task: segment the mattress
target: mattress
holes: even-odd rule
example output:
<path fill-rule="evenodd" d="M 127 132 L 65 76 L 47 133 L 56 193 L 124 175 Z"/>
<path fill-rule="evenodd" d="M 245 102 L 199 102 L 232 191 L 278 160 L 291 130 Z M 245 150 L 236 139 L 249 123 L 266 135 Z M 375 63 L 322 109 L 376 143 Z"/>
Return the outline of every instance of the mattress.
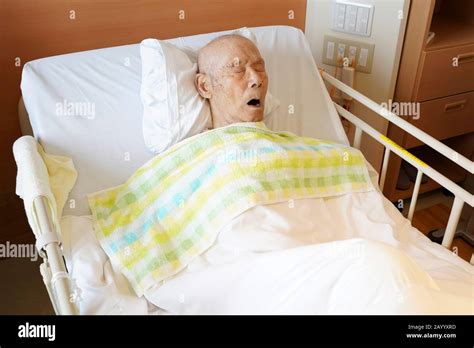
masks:
<path fill-rule="evenodd" d="M 29 62 L 24 66 L 21 85 L 23 97 L 35 137 L 43 146 L 47 153 L 71 157 L 78 172 L 78 179 L 70 194 L 68 203 L 64 209 L 63 215 L 90 215 L 86 194 L 121 184 L 138 168 L 154 155 L 146 149 L 142 134 L 142 116 L 143 110 L 139 95 L 141 79 L 141 66 L 138 42 L 137 44 L 87 51 L 45 58 Z M 280 106 L 267 122 L 269 129 L 290 131 L 300 135 L 330 140 L 349 144 L 335 109 L 315 65 L 308 43 L 302 31 L 288 25 L 251 28 L 257 37 L 259 48 L 266 62 L 266 67 L 269 78 L 269 90 L 280 102 Z M 176 45 L 197 48 L 201 47 L 214 38 L 229 31 L 166 40 Z"/>
<path fill-rule="evenodd" d="M 237 260 L 247 260 L 256 255 L 269 254 L 303 247 L 359 238 L 382 243 L 392 246 L 406 253 L 425 271 L 429 274 L 444 295 L 444 301 L 450 304 L 446 314 L 459 313 L 474 313 L 474 267 L 440 245 L 433 243 L 410 224 L 388 200 L 378 191 L 355 193 L 326 198 L 295 200 L 290 210 L 288 202 L 256 207 L 238 216 L 222 229 L 215 244 L 180 273 L 198 275 L 212 264 L 229 265 L 236 264 Z M 164 314 L 170 313 L 160 306 L 160 292 L 151 292 L 140 298 L 136 297 L 126 279 L 113 267 L 94 236 L 91 217 L 66 216 L 61 221 L 64 256 L 71 275 L 80 291 L 79 309 L 81 314 Z M 290 286 L 294 287 L 297 282 L 290 276 L 291 282 L 280 281 L 273 291 L 282 291 Z M 325 301 L 336 294 L 328 293 L 317 301 Z M 182 293 L 176 292 L 176 301 L 181 301 Z M 195 283 L 185 284 L 185 288 L 192 289 Z M 248 295 L 252 296 L 253 287 L 247 287 Z M 376 182 L 376 173 L 371 171 L 372 180 Z"/>

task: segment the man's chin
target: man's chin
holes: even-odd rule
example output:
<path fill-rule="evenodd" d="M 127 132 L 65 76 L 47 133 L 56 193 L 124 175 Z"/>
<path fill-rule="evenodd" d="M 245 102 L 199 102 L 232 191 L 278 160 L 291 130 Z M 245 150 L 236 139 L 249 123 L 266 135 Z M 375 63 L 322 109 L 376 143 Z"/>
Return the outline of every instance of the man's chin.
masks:
<path fill-rule="evenodd" d="M 263 110 L 254 110 L 251 112 L 246 114 L 242 119 L 243 122 L 259 122 L 263 121 L 264 117 L 264 115 Z"/>

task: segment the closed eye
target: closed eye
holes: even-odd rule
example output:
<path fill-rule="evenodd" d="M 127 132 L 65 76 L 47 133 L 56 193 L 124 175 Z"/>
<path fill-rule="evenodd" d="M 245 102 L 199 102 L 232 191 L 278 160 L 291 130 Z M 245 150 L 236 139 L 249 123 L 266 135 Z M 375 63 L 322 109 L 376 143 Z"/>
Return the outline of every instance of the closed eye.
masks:
<path fill-rule="evenodd" d="M 251 66 L 257 71 L 260 72 L 264 72 L 265 70 L 265 63 L 263 59 L 261 59 L 257 61 Z"/>

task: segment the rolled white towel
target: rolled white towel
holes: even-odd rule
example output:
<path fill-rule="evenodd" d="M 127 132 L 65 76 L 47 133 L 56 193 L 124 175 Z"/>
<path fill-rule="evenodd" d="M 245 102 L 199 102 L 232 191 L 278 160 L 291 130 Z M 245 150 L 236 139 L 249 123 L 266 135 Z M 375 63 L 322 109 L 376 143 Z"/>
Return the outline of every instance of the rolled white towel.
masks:
<path fill-rule="evenodd" d="M 33 209 L 33 203 L 34 199 L 40 196 L 46 197 L 54 224 L 59 232 L 59 226 L 58 221 L 62 214 L 62 211 L 70 191 L 74 185 L 77 177 L 77 173 L 71 159 L 67 157 L 46 154 L 40 144 L 32 136 L 23 136 L 15 141 L 13 148 L 14 157 L 18 168 L 16 183 L 16 194 L 23 199 L 25 208 L 29 223 L 38 239 L 39 232 Z"/>

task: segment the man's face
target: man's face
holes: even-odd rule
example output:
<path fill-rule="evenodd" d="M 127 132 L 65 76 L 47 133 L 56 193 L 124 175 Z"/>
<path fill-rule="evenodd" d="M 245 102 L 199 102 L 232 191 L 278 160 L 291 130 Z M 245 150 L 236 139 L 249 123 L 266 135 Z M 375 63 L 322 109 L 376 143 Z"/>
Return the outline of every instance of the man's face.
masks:
<path fill-rule="evenodd" d="M 263 120 L 264 114 L 264 105 L 268 84 L 264 61 L 257 48 L 251 41 L 241 37 L 233 37 L 222 40 L 209 49 L 212 61 L 212 71 L 207 74 L 210 82 L 207 96 L 201 93 L 204 97 L 208 97 L 211 106 L 214 128 L 237 122 L 258 122 Z"/>

